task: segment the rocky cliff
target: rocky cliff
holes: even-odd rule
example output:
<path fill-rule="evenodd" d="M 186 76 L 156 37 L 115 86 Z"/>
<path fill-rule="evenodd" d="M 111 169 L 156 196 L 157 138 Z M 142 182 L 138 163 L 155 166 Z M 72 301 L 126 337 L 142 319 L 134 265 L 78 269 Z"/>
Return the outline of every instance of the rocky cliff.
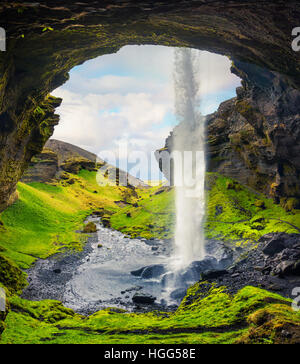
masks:
<path fill-rule="evenodd" d="M 289 84 L 277 73 L 248 64 L 236 61 L 231 70 L 242 78 L 242 87 L 238 88 L 236 97 L 221 104 L 218 111 L 206 117 L 207 133 L 207 139 L 208 171 L 220 172 L 225 175 L 236 179 L 257 191 L 263 192 L 288 209 L 300 207 L 300 115 L 300 92 Z M 165 149 L 172 151 L 173 147 L 173 134 L 166 141 Z M 186 150 L 189 150 L 189 142 L 187 141 Z M 174 133 L 178 132 L 179 127 L 175 128 Z"/>
<path fill-rule="evenodd" d="M 14 193 L 17 182 L 25 171 L 32 157 L 40 152 L 53 131 L 53 127 L 58 121 L 55 110 L 62 100 L 50 97 L 49 93 L 67 80 L 69 70 L 91 58 L 113 52 L 128 44 L 153 44 L 192 47 L 230 56 L 235 60 L 236 70 L 243 74 L 248 95 L 243 96 L 243 101 L 251 100 L 251 107 L 255 112 L 247 112 L 240 103 L 240 113 L 245 115 L 260 137 L 270 132 L 271 148 L 275 147 L 274 155 L 286 161 L 287 154 L 294 156 L 297 150 L 294 130 L 296 119 L 289 119 L 288 113 L 295 113 L 297 91 L 300 86 L 300 56 L 291 49 L 291 30 L 299 24 L 300 15 L 298 1 L 269 1 L 237 0 L 227 1 L 193 0 L 129 1 L 108 0 L 97 2 L 84 1 L 79 2 L 47 0 L 42 2 L 2 1 L 0 5 L 0 24 L 7 30 L 7 51 L 0 54 L 0 212 L 8 205 Z M 295 182 L 296 156 L 287 164 L 293 171 L 285 173 L 283 182 L 281 169 L 286 163 L 280 163 L 274 186 L 277 195 L 284 197 L 298 194 Z M 262 81 L 268 84 L 265 94 L 252 92 L 254 85 Z M 277 105 L 272 112 L 262 106 L 267 99 Z M 258 163 L 265 176 L 269 173 L 265 163 L 259 159 Z M 280 126 L 276 129 L 270 126 L 271 119 Z M 270 95 L 271 83 L 277 86 Z M 261 69 L 267 70 L 266 77 L 261 73 Z M 246 63 L 254 66 L 245 68 Z"/>

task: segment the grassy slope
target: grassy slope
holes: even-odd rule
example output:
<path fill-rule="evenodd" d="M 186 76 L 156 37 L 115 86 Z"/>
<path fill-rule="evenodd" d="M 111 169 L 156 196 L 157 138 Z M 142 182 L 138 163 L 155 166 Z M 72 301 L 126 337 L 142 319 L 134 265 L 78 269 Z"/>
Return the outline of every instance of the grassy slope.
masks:
<path fill-rule="evenodd" d="M 209 173 L 207 183 L 207 206 L 206 235 L 209 238 L 221 238 L 227 240 L 233 240 L 249 242 L 256 242 L 259 238 L 265 234 L 273 232 L 300 233 L 299 231 L 285 222 L 290 223 L 300 229 L 300 210 L 286 211 L 279 205 L 274 204 L 272 199 L 266 198 L 263 194 L 256 193 L 230 179 L 214 173 Z M 255 202 L 263 202 L 265 207 L 259 207 L 255 206 Z M 223 212 L 218 215 L 216 212 L 216 206 L 220 207 Z"/>
<path fill-rule="evenodd" d="M 114 313 L 106 309 L 87 318 L 75 314 L 55 301 L 32 302 L 20 299 L 15 294 L 21 287 L 12 279 L 9 295 L 10 306 L 14 309 L 9 312 L 5 323 L 6 329 L 2 335 L 2 343 L 35 342 L 129 343 L 151 342 L 180 343 L 228 343 L 240 340 L 247 342 L 278 342 L 276 327 L 299 324 L 299 314 L 294 313 L 285 299 L 262 290 L 246 287 L 233 298 L 225 292 L 212 289 L 209 296 L 196 298 L 191 306 L 184 303 L 174 315 Z M 18 189 L 20 196 L 19 201 L 2 213 L 0 218 L 4 225 L 0 227 L 0 255 L 10 259 L 11 275 L 19 278 L 21 273 L 17 267 L 26 268 L 38 257 L 44 258 L 58 251 L 63 247 L 79 249 L 83 245 L 82 236 L 74 231 L 82 228 L 84 218 L 93 211 L 102 208 L 113 214 L 110 220 L 113 228 L 118 228 L 127 234 L 149 237 L 171 237 L 174 217 L 173 212 L 173 190 L 155 194 L 160 187 L 138 190 L 136 195 L 131 189 L 97 186 L 95 173 L 82 170 L 77 176 L 71 175 L 76 183 L 61 182 L 55 186 L 35 183 L 28 185 L 20 183 Z M 241 186 L 231 190 L 232 180 L 211 173 L 208 182 L 208 219 L 206 225 L 206 232 L 208 237 L 222 236 L 226 239 L 251 241 L 270 231 L 298 232 L 290 226 L 267 218 L 279 218 L 299 226 L 299 211 L 287 212 L 264 197 L 256 194 Z M 133 204 L 138 203 L 137 207 L 130 205 L 120 208 L 113 201 L 125 200 Z M 266 209 L 258 208 L 254 204 L 257 199 L 264 201 Z M 216 221 L 233 222 L 248 219 L 246 223 L 221 224 Z M 224 211 L 216 217 L 216 205 L 221 205 Z M 194 296 L 199 287 L 196 285 L 190 289 L 189 295 Z M 268 317 L 268 326 L 263 328 L 261 317 Z M 2 286 L 8 281 L 6 276 L 2 282 Z M 239 324 L 247 319 L 248 323 L 244 325 Z M 185 329 L 181 333 L 175 330 L 181 328 Z"/>
<path fill-rule="evenodd" d="M 123 187 L 118 188 L 109 186 L 105 187 L 98 186 L 96 182 L 96 173 L 82 170 L 78 176 L 70 175 L 76 182 L 70 185 L 64 181 L 56 185 L 51 185 L 39 183 L 33 183 L 29 184 L 19 183 L 18 190 L 20 197 L 16 203 L 1 214 L 0 219 L 4 225 L 0 227 L 0 247 L 5 250 L 3 254 L 13 260 L 22 268 L 27 268 L 38 258 L 44 258 L 59 251 L 63 247 L 80 249 L 83 242 L 82 234 L 78 234 L 74 231 L 82 229 L 85 217 L 97 209 L 103 208 L 114 213 L 118 208 L 114 201 L 121 200 L 124 193 L 127 189 Z"/>
<path fill-rule="evenodd" d="M 144 191 L 139 191 L 138 207 L 128 206 L 120 210 L 111 217 L 111 226 L 115 229 L 119 230 L 134 237 L 140 236 L 147 238 L 155 237 L 164 238 L 170 238 L 173 236 L 174 222 L 174 191 L 168 189 L 163 192 L 156 195 L 157 187 L 152 187 L 151 189 Z M 127 217 L 128 212 L 132 217 Z"/>
<path fill-rule="evenodd" d="M 56 301 L 29 302 L 16 297 L 10 299 L 12 310 L 5 321 L 6 329 L 3 334 L 1 343 L 106 343 L 110 344 L 121 343 L 221 343 L 247 342 L 256 343 L 275 343 L 288 341 L 288 339 L 280 337 L 280 332 L 288 327 L 290 331 L 297 332 L 300 324 L 300 314 L 293 311 L 288 300 L 260 289 L 251 287 L 245 287 L 233 297 L 228 294 L 225 289 L 211 287 L 209 294 L 203 298 L 200 294 L 197 299 L 197 292 L 202 284 L 197 283 L 189 289 L 188 295 L 176 312 L 171 314 L 154 312 L 146 314 L 131 314 L 124 312 L 118 312 L 108 309 L 100 311 L 89 317 L 79 316 Z M 193 296 L 194 300 L 192 304 L 187 303 L 189 296 Z"/>

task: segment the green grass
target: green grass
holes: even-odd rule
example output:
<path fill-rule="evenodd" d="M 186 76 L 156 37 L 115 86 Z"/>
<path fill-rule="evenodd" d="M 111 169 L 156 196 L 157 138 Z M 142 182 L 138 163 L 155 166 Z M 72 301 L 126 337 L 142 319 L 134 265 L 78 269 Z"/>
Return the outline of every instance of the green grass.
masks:
<path fill-rule="evenodd" d="M 278 330 L 288 324 L 296 328 L 300 326 L 300 313 L 294 312 L 290 306 L 290 301 L 278 295 L 253 287 L 245 287 L 234 296 L 229 295 L 224 288 L 217 289 L 212 286 L 206 297 L 197 296 L 197 291 L 201 291 L 201 284 L 197 283 L 189 289 L 187 297 L 175 313 L 164 313 L 156 312 L 144 314 L 138 314 L 128 313 L 124 311 L 118 312 L 108 309 L 102 310 L 88 317 L 81 316 L 66 308 L 56 301 L 47 300 L 39 302 L 31 302 L 15 297 L 10 298 L 10 304 L 13 310 L 9 312 L 5 324 L 6 328 L 2 335 L 1 343 L 105 343 L 109 344 L 120 343 L 217 343 L 231 343 L 241 340 L 249 340 L 250 334 L 255 330 L 262 330 L 261 323 L 262 311 L 274 315 L 269 321 L 268 330 L 272 329 L 268 334 L 268 340 L 272 342 L 276 340 Z M 255 340 L 264 343 L 266 331 L 257 333 Z M 188 297 L 193 297 L 192 303 L 187 304 Z"/>
<path fill-rule="evenodd" d="M 285 222 L 291 223 L 300 229 L 300 210 L 294 210 L 290 212 L 286 212 L 281 206 L 276 204 L 270 199 L 261 194 L 254 192 L 246 187 L 236 183 L 233 180 L 214 173 L 208 174 L 207 209 L 207 218 L 205 228 L 207 238 L 220 238 L 226 240 L 235 240 L 248 242 L 252 243 L 257 241 L 263 234 L 278 232 L 295 233 L 299 233 L 299 231 Z M 264 208 L 254 206 L 257 201 L 264 201 Z M 220 215 L 216 215 L 216 206 L 220 206 L 223 211 Z M 234 188 L 227 188 L 229 187 L 234 186 Z M 284 220 L 279 221 L 275 219 Z"/>
<path fill-rule="evenodd" d="M 155 218 L 155 214 L 166 210 L 171 211 L 172 193 L 166 193 L 150 196 L 160 187 L 154 187 L 147 189 L 139 189 L 138 193 L 130 188 L 111 186 L 98 186 L 96 179 L 96 172 L 90 172 L 82 169 L 78 175 L 69 174 L 69 178 L 76 182 L 71 184 L 63 180 L 56 184 L 30 183 L 31 184 L 18 183 L 19 200 L 3 212 L 0 216 L 0 220 L 3 224 L 0 228 L 0 249 L 4 250 L 2 254 L 14 261 L 22 269 L 28 268 L 37 258 L 45 258 L 65 248 L 80 250 L 86 240 L 86 236 L 75 232 L 82 229 L 84 219 L 95 210 L 104 209 L 110 214 L 114 214 L 112 221 L 113 228 L 122 230 L 126 233 L 135 235 L 138 230 L 137 225 L 147 237 L 158 236 L 164 236 L 164 225 L 168 224 L 169 217 L 168 213 L 158 220 Z M 141 208 L 135 208 L 131 205 L 122 209 L 114 202 L 124 200 L 132 204 L 139 202 L 139 198 L 143 199 L 141 205 L 149 210 L 139 213 Z M 127 211 L 132 211 L 132 220 L 126 217 Z M 155 225 L 152 232 L 147 223 Z M 121 225 L 127 225 L 125 229 L 120 229 Z"/>
<path fill-rule="evenodd" d="M 160 238 L 172 238 L 174 230 L 174 190 L 165 189 L 162 193 L 155 195 L 157 191 L 158 187 L 153 187 L 149 189 L 138 191 L 139 197 L 138 202 L 138 207 L 128 206 L 120 210 L 111 217 L 111 226 L 115 229 L 119 230 L 133 237 L 139 237 L 149 238 L 153 237 Z M 127 214 L 131 214 L 129 218 Z"/>
<path fill-rule="evenodd" d="M 239 341 L 249 343 L 275 343 L 283 340 L 278 334 L 280 328 L 299 329 L 300 321 L 299 315 L 290 308 L 290 300 L 254 287 L 245 287 L 233 297 L 223 288 L 210 287 L 209 293 L 204 293 L 202 284 L 196 284 L 189 289 L 188 295 L 175 313 L 161 313 L 133 314 L 108 310 L 100 311 L 89 317 L 83 317 L 64 307 L 60 302 L 47 300 L 39 302 L 33 302 L 21 299 L 17 295 L 25 284 L 25 276 L 20 269 L 28 268 L 37 258 L 45 258 L 63 249 L 82 249 L 88 235 L 75 233 L 83 228 L 83 220 L 93 211 L 104 209 L 106 218 L 110 221 L 112 227 L 132 236 L 172 238 L 174 226 L 174 190 L 160 186 L 138 189 L 97 185 L 95 172 L 82 171 L 77 175 L 69 175 L 69 179 L 52 184 L 33 183 L 29 184 L 18 183 L 19 200 L 1 214 L 0 237 L 0 286 L 6 288 L 10 307 L 0 343 L 213 343 L 231 343 Z M 243 242 L 255 243 L 260 236 L 269 232 L 282 231 L 293 233 L 298 231 L 291 226 L 273 219 L 279 218 L 300 227 L 299 210 L 288 212 L 271 200 L 240 185 L 232 180 L 216 174 L 207 174 L 207 207 L 206 236 L 210 238 L 221 238 L 239 244 Z M 0 319 L 0 329 L 4 324 Z"/>

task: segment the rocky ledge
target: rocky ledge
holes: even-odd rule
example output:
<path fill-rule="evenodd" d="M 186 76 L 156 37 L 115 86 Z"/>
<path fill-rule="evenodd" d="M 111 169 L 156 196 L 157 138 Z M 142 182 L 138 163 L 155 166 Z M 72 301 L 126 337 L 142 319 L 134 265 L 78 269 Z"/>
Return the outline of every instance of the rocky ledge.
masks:
<path fill-rule="evenodd" d="M 264 235 L 259 241 L 259 245 L 253 248 L 248 252 L 241 255 L 239 259 L 231 266 L 227 270 L 223 270 L 217 274 L 212 271 L 203 272 L 202 281 L 214 282 L 220 286 L 226 286 L 231 293 L 235 293 L 242 288 L 249 285 L 266 289 L 270 291 L 279 293 L 283 296 L 291 298 L 293 289 L 300 286 L 300 234 L 294 234 L 277 233 Z"/>

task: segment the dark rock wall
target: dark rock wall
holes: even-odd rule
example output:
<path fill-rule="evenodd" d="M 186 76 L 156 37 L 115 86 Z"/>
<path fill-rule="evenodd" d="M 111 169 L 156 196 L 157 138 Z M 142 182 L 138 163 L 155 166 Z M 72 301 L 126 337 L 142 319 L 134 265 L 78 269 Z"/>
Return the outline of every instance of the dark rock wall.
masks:
<path fill-rule="evenodd" d="M 116 52 L 120 47 L 129 44 L 154 44 L 192 47 L 230 56 L 241 62 L 247 62 L 280 74 L 286 86 L 285 99 L 281 106 L 292 105 L 297 98 L 296 91 L 292 95 L 286 90 L 300 87 L 300 79 L 299 54 L 291 50 L 291 29 L 299 25 L 300 15 L 298 1 L 272 1 L 234 0 L 230 1 L 194 0 L 127 1 L 111 0 L 94 2 L 82 0 L 81 2 L 47 0 L 42 2 L 2 1 L 0 5 L 0 25 L 7 30 L 7 52 L 0 52 L 0 211 L 6 207 L 19 179 L 33 156 L 41 151 L 46 141 L 51 135 L 58 118 L 54 113 L 55 107 L 62 101 L 49 98 L 49 93 L 67 80 L 69 70 L 87 60 L 100 55 Z M 273 117 L 268 110 L 262 110 L 261 105 L 265 97 L 254 92 L 248 97 L 258 110 L 249 119 L 260 137 L 266 134 L 265 127 Z M 279 127 L 278 131 L 273 131 L 270 135 L 272 146 L 279 145 L 288 133 Z M 281 188 L 277 187 L 276 194 L 284 194 L 284 190 L 294 188 L 295 172 L 291 172 L 293 177 L 275 183 L 293 186 Z M 243 72 L 252 80 L 260 77 L 260 72 L 253 68 L 254 74 L 250 76 L 248 70 L 244 71 L 243 66 L 236 61 L 238 72 Z M 295 145 L 285 144 L 286 149 L 284 156 L 296 153 Z M 273 92 L 274 97 L 282 95 L 280 83 Z M 263 113 L 265 119 L 254 120 L 259 113 Z M 294 167 L 295 158 L 288 164 Z M 261 162 L 264 174 L 268 174 Z M 277 146 L 277 154 L 282 152 Z M 281 114 L 277 109 L 275 116 Z M 285 111 L 281 111 L 282 120 Z M 292 120 L 288 127 L 292 129 Z M 288 116 L 283 118 L 287 122 Z"/>
<path fill-rule="evenodd" d="M 238 180 L 242 183 L 273 198 L 284 206 L 290 203 L 298 205 L 300 200 L 300 92 L 289 84 L 285 78 L 277 73 L 268 71 L 257 66 L 236 61 L 232 67 L 232 71 L 242 78 L 242 87 L 237 89 L 237 97 L 222 103 L 216 113 L 207 116 L 207 138 L 208 171 L 218 172 Z M 173 134 L 167 139 L 165 147 L 172 151 L 172 144 Z M 189 150 L 188 140 L 185 150 Z M 174 133 L 178 132 L 176 127 Z"/>
<path fill-rule="evenodd" d="M 243 78 L 243 86 L 237 90 L 237 97 L 222 104 L 217 113 L 208 117 L 207 123 L 208 129 L 208 137 L 209 169 L 235 178 L 251 187 L 272 197 L 278 202 L 285 204 L 289 198 L 300 198 L 300 192 L 300 91 L 294 88 L 279 74 L 237 61 L 231 70 Z"/>

